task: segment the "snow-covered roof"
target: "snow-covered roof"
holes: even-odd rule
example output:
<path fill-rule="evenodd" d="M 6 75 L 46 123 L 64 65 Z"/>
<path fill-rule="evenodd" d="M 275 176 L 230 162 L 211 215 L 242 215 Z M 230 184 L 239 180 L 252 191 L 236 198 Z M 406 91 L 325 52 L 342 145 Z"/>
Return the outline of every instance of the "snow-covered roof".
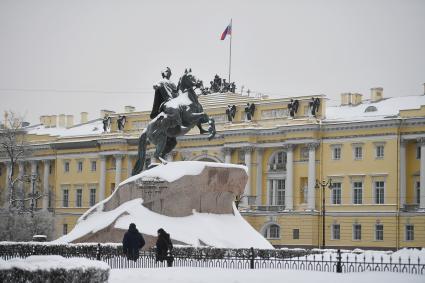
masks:
<path fill-rule="evenodd" d="M 364 101 L 360 104 L 355 106 L 351 105 L 335 106 L 328 106 L 326 109 L 326 117 L 325 121 L 369 121 L 378 120 L 395 117 L 399 115 L 400 110 L 418 109 L 425 104 L 425 95 L 416 95 L 414 96 L 407 96 L 387 98 L 376 102 Z"/>
<path fill-rule="evenodd" d="M 77 136 L 98 135 L 103 132 L 103 124 L 102 119 L 96 119 L 83 124 L 79 124 L 69 128 L 53 127 L 47 127 L 41 124 L 37 125 L 31 126 L 27 128 L 28 134 L 43 135 L 59 136 L 64 137 Z"/>
<path fill-rule="evenodd" d="M 353 106 L 354 105 L 326 106 L 326 116 L 323 122 L 354 121 L 371 121 L 384 119 L 398 117 L 401 110 L 418 109 L 422 106 L 425 106 L 425 95 L 415 95 L 413 96 L 404 96 L 387 98 L 376 102 L 372 102 L 368 100 L 364 100 L 361 104 Z M 85 136 L 98 135 L 103 132 L 103 123 L 101 118 L 83 124 L 79 124 L 69 128 L 52 127 L 47 127 L 41 124 L 32 126 L 26 128 L 29 134 L 57 136 L 62 137 Z M 218 93 L 205 96 L 201 96 L 200 100 L 206 110 L 213 107 L 222 107 L 228 104 L 238 103 L 267 101 L 267 99 L 254 98 L 240 95 L 241 94 L 227 94 Z M 180 100 L 187 100 L 186 96 L 181 96 Z"/>

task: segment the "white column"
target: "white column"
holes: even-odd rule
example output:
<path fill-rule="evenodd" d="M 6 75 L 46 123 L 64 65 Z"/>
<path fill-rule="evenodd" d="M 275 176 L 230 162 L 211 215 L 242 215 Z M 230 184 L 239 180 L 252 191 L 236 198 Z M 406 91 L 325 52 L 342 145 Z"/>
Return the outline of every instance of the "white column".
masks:
<path fill-rule="evenodd" d="M 288 210 L 293 210 L 293 201 L 294 203 L 293 196 L 293 150 L 294 146 L 291 144 L 287 144 L 289 145 L 285 145 L 287 157 L 286 171 L 285 190 L 285 209 Z"/>
<path fill-rule="evenodd" d="M 401 141 L 400 144 L 400 182 L 399 186 L 400 200 L 400 208 L 402 209 L 406 203 L 406 148 L 407 142 L 405 141 Z"/>
<path fill-rule="evenodd" d="M 115 163 L 116 167 L 115 174 L 115 186 L 118 186 L 121 181 L 122 165 L 122 155 L 118 154 L 117 153 L 114 157 L 116 161 Z"/>
<path fill-rule="evenodd" d="M 35 178 L 33 182 L 33 180 L 32 176 L 34 175 L 35 177 L 37 174 L 37 161 L 34 161 L 34 160 L 30 162 L 31 168 L 31 174 L 29 192 L 32 193 L 33 185 L 34 187 L 34 194 L 36 190 L 34 182 L 35 182 Z M 36 208 L 37 202 L 38 201 L 34 200 L 34 208 Z"/>
<path fill-rule="evenodd" d="M 168 162 L 172 162 L 174 159 L 174 157 L 173 152 L 171 152 L 167 154 L 167 160 Z"/>
<path fill-rule="evenodd" d="M 248 206 L 248 196 L 250 196 L 252 195 L 251 190 L 251 182 L 252 166 L 251 153 L 253 149 L 252 147 L 249 147 L 245 148 L 245 163 L 248 169 L 248 178 L 247 183 L 245 187 L 244 194 L 245 197 L 243 198 L 242 203 L 246 206 Z"/>
<path fill-rule="evenodd" d="M 420 146 L 421 153 L 420 166 L 420 198 L 419 209 L 425 209 L 425 138 L 420 138 L 418 142 L 419 142 Z"/>
<path fill-rule="evenodd" d="M 5 187 L 7 191 L 7 194 L 9 194 L 8 185 L 9 187 L 9 178 L 12 170 L 11 165 L 12 167 L 12 163 L 10 161 L 6 161 L 5 163 L 6 167 L 6 176 Z"/>
<path fill-rule="evenodd" d="M 127 156 L 127 178 L 131 177 L 132 173 L 132 157 L 129 153 Z"/>
<path fill-rule="evenodd" d="M 47 210 L 48 209 L 49 191 L 49 180 L 48 178 L 49 176 L 50 160 L 44 160 L 43 179 L 43 189 L 42 208 L 43 210 Z"/>
<path fill-rule="evenodd" d="M 6 161 L 5 163 L 6 167 L 6 177 L 5 186 L 6 198 L 4 202 L 4 206 L 5 208 L 9 208 L 10 207 L 10 203 L 9 203 L 11 196 L 12 198 L 11 193 L 9 186 L 9 181 L 10 175 L 12 171 L 12 164 L 10 161 Z"/>
<path fill-rule="evenodd" d="M 261 205 L 262 193 L 262 184 L 263 176 L 262 172 L 263 168 L 263 151 L 265 151 L 261 148 L 257 148 L 257 167 L 256 186 L 256 205 Z"/>
<path fill-rule="evenodd" d="M 314 210 L 315 208 L 315 184 L 316 180 L 315 169 L 315 150 L 318 144 L 316 143 L 312 143 L 308 145 L 309 147 L 309 151 L 308 172 L 308 209 L 310 210 Z"/>
<path fill-rule="evenodd" d="M 99 201 L 103 200 L 105 197 L 106 176 L 106 156 L 102 155 L 104 156 L 100 156 L 100 171 L 99 190 Z"/>
<path fill-rule="evenodd" d="M 266 195 L 267 193 L 266 198 L 266 204 L 268 205 L 272 205 L 272 200 L 270 198 L 270 191 L 272 188 L 271 184 L 270 186 L 271 181 L 272 180 L 268 179 L 266 181 L 267 192 Z"/>
<path fill-rule="evenodd" d="M 22 181 L 23 177 L 24 173 L 24 167 L 25 165 L 23 161 L 19 161 L 18 164 L 18 171 L 19 169 L 18 176 L 19 180 L 22 180 L 20 181 L 18 181 L 18 189 L 16 195 L 15 193 L 15 198 L 18 199 L 23 199 L 24 197 L 24 182 Z M 18 207 L 24 206 L 24 203 L 21 201 L 17 202 L 14 203 L 18 204 Z"/>
<path fill-rule="evenodd" d="M 230 164 L 231 162 L 231 149 L 229 148 L 224 148 L 223 151 L 224 149 L 225 157 L 225 161 L 223 162 L 228 163 Z"/>

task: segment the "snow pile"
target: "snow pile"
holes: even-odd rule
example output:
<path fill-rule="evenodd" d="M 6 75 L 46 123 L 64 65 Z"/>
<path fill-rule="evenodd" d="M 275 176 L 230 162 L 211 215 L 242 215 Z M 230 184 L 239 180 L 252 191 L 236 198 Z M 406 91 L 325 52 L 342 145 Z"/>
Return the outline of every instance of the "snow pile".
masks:
<path fill-rule="evenodd" d="M 341 273 L 343 274 L 323 272 L 299 270 L 271 269 L 256 269 L 252 270 L 246 269 L 229 269 L 207 268 L 182 268 L 164 268 L 132 269 L 112 269 L 110 277 L 109 283 L 119 283 L 124 282 L 129 283 L 144 282 L 167 283 L 171 282 L 176 283 L 214 283 L 218 282 L 223 283 L 255 283 L 259 282 L 276 283 L 288 282 L 295 283 L 329 283 L 333 282 L 344 283 L 374 283 L 378 282 L 393 283 L 424 283 L 424 276 L 398 273 L 384 272 Z"/>
<path fill-rule="evenodd" d="M 237 167 L 246 170 L 246 166 L 196 161 L 183 161 L 181 162 L 172 162 L 165 165 L 161 165 L 132 177 L 122 182 L 110 197 L 100 202 L 86 212 L 78 221 L 77 225 L 70 233 L 59 238 L 53 243 L 66 243 L 74 241 L 88 234 L 95 233 L 113 224 L 116 229 L 127 230 L 130 223 L 135 223 L 141 233 L 156 237 L 158 228 L 163 228 L 171 235 L 172 239 L 194 246 L 206 245 L 221 248 L 250 248 L 273 249 L 272 245 L 245 220 L 233 204 L 233 214 L 223 214 L 201 213 L 194 211 L 192 215 L 184 217 L 171 217 L 155 213 L 143 206 L 143 199 L 139 198 L 128 201 L 110 211 L 103 211 L 103 204 L 109 200 L 123 185 L 139 178 L 159 178 L 171 182 L 185 175 L 199 175 L 206 166 L 219 167 Z"/>
<path fill-rule="evenodd" d="M 193 215 L 185 217 L 171 217 L 157 214 L 142 206 L 143 199 L 135 199 L 125 203 L 112 211 L 104 212 L 98 211 L 89 216 L 86 220 L 79 221 L 75 228 L 68 234 L 53 242 L 56 243 L 64 243 L 73 241 L 87 234 L 96 232 L 105 228 L 116 220 L 114 227 L 123 230 L 127 230 L 130 223 L 135 223 L 141 233 L 156 237 L 158 228 L 162 228 L 171 234 L 172 239 L 194 246 L 200 246 L 204 244 L 211 246 L 222 248 L 252 248 L 273 249 L 272 245 L 246 222 L 234 206 L 235 215 L 201 213 L 193 212 Z"/>
<path fill-rule="evenodd" d="M 110 269 L 107 263 L 99 261 L 91 260 L 84 258 L 65 258 L 61 256 L 52 255 L 48 256 L 31 256 L 23 259 L 19 258 L 14 258 L 7 261 L 0 259 L 0 282 L 84 282 L 108 282 L 108 280 Z"/>
<path fill-rule="evenodd" d="M 145 179 L 151 178 L 153 179 L 158 178 L 164 180 L 168 182 L 172 182 L 184 176 L 190 175 L 192 176 L 199 175 L 203 171 L 206 166 L 214 167 L 229 168 L 239 168 L 244 170 L 248 173 L 246 166 L 242 165 L 231 164 L 223 163 L 207 162 L 193 161 L 177 161 L 173 162 L 170 162 L 165 165 L 161 164 L 151 169 L 144 171 L 137 175 L 131 177 L 125 180 L 118 185 L 120 186 L 138 179 L 140 178 Z"/>
<path fill-rule="evenodd" d="M 14 258 L 7 261 L 0 259 L 0 269 L 7 269 L 14 268 L 31 271 L 42 270 L 50 270 L 58 268 L 68 269 L 78 269 L 80 268 L 84 270 L 92 268 L 100 269 L 105 270 L 109 270 L 110 268 L 108 264 L 102 261 L 92 260 L 85 258 L 65 258 L 61 256 L 55 255 L 31 256 L 25 258 Z"/>

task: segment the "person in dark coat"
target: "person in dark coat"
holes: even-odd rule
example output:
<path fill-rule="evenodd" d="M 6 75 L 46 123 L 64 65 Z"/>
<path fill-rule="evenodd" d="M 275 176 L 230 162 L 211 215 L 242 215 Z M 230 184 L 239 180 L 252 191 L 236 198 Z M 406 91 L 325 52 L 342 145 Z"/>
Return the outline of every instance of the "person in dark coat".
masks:
<path fill-rule="evenodd" d="M 145 245 L 145 241 L 141 233 L 139 232 L 134 223 L 130 223 L 128 231 L 125 234 L 122 242 L 123 244 L 123 251 L 125 255 L 126 255 L 128 260 L 132 260 L 136 261 L 139 257 L 139 250 Z"/>
<path fill-rule="evenodd" d="M 168 233 L 166 233 L 164 229 L 160 228 L 157 232 L 158 232 L 158 237 L 156 243 L 156 260 L 159 261 L 163 262 L 165 260 L 169 261 L 171 257 L 168 257 L 168 252 L 172 253 L 171 252 L 173 248 L 173 245 L 171 241 L 170 236 Z"/>

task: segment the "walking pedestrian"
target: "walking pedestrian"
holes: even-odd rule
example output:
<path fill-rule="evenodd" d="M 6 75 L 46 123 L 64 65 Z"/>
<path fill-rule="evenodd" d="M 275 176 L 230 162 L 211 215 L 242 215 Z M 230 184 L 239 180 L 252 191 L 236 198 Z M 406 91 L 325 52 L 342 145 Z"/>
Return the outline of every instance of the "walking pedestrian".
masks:
<path fill-rule="evenodd" d="M 128 231 L 125 234 L 122 242 L 123 244 L 123 251 L 125 255 L 126 255 L 128 260 L 132 260 L 136 261 L 139 257 L 139 250 L 145 245 L 145 241 L 141 233 L 139 232 L 134 223 L 130 223 Z"/>
<path fill-rule="evenodd" d="M 173 259 L 171 255 L 172 249 L 173 249 L 173 245 L 170 238 L 170 234 L 166 233 L 165 229 L 160 228 L 157 232 L 158 233 L 158 237 L 156 243 L 156 260 L 159 261 L 164 262 L 162 261 L 167 260 L 168 267 L 169 266 L 171 266 Z"/>

